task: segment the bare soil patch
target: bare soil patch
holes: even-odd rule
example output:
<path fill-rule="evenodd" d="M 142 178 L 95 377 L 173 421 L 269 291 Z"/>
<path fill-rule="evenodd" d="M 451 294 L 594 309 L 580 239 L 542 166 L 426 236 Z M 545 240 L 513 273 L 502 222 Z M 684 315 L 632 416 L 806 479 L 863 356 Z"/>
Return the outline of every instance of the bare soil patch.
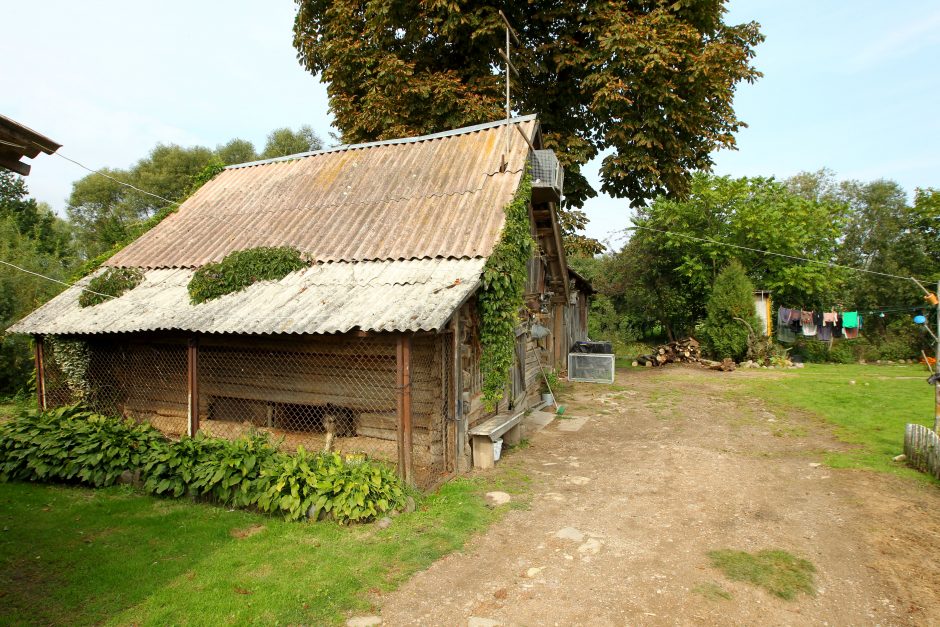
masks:
<path fill-rule="evenodd" d="M 940 624 L 940 491 L 933 485 L 872 472 L 833 469 L 821 464 L 824 452 L 844 448 L 826 425 L 802 412 L 776 416 L 755 400 L 728 393 L 728 381 L 775 375 L 758 371 L 723 373 L 690 368 L 620 371 L 616 386 L 578 385 L 566 399 L 569 415 L 589 417 L 578 431 L 562 431 L 557 420 L 532 438 L 530 448 L 509 455 L 494 472 L 524 473 L 533 479 L 528 507 L 513 511 L 459 553 L 449 555 L 378 601 L 385 625 L 465 625 L 477 617 L 505 625 L 742 624 L 919 625 Z M 730 581 L 710 564 L 708 552 L 723 549 L 751 552 L 782 550 L 813 563 L 815 594 L 800 593 L 787 601 L 749 583 Z"/>

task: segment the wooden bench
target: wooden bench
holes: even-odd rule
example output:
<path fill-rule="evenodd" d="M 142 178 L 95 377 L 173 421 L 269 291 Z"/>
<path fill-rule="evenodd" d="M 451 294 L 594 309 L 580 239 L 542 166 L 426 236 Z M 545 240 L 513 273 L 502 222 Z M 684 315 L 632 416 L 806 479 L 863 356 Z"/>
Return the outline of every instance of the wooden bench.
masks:
<path fill-rule="evenodd" d="M 472 438 L 472 455 L 474 468 L 486 469 L 493 468 L 495 464 L 494 455 L 494 442 L 502 436 L 504 445 L 516 445 L 522 440 L 522 419 L 525 412 L 519 412 L 513 415 L 505 414 L 499 414 L 487 420 L 470 430 L 469 434 Z"/>

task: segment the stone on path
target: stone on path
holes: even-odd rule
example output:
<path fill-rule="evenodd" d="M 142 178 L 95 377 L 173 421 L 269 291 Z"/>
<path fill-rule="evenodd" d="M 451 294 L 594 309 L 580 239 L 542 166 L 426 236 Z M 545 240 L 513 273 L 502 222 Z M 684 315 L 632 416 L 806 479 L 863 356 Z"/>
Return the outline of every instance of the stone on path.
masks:
<path fill-rule="evenodd" d="M 383 624 L 380 616 L 361 616 L 359 617 L 354 617 L 347 620 L 346 625 L 348 627 L 372 627 Z"/>
<path fill-rule="evenodd" d="M 526 576 L 529 578 L 533 578 L 539 575 L 544 569 L 544 567 L 530 567 L 526 572 Z"/>
<path fill-rule="evenodd" d="M 576 542 L 582 542 L 584 538 L 584 533 L 572 527 L 566 527 L 556 532 L 555 537 L 566 540 L 570 540 Z"/>
<path fill-rule="evenodd" d="M 572 476 L 567 479 L 568 483 L 575 485 L 585 485 L 591 481 L 590 477 L 576 476 Z"/>
<path fill-rule="evenodd" d="M 502 624 L 495 620 L 487 618 L 479 617 L 469 617 L 467 625 L 469 627 L 498 627 Z"/>
<path fill-rule="evenodd" d="M 507 504 L 511 501 L 511 497 L 508 493 L 500 491 L 493 491 L 485 494 L 485 500 L 488 506 L 495 507 Z"/>
<path fill-rule="evenodd" d="M 598 539 L 590 538 L 585 543 L 578 547 L 579 553 L 586 554 L 597 554 L 600 550 L 602 544 Z"/>
<path fill-rule="evenodd" d="M 559 420 L 557 427 L 558 431 L 567 432 L 577 432 L 585 425 L 589 418 L 587 417 L 570 417 L 570 418 Z"/>

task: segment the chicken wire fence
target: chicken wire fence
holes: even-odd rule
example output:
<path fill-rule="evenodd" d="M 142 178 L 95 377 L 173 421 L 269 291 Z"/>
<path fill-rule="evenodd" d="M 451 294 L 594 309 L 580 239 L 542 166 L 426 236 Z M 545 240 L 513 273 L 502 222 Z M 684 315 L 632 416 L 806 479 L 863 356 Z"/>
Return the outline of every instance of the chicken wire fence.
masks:
<path fill-rule="evenodd" d="M 411 378 L 406 391 L 402 383 L 402 366 L 397 335 L 283 340 L 205 337 L 191 350 L 185 338 L 155 338 L 138 341 L 79 338 L 47 337 L 44 343 L 43 376 L 46 408 L 81 402 L 100 414 L 124 417 L 149 423 L 173 439 L 199 430 L 209 436 L 233 439 L 249 433 L 265 432 L 284 450 L 334 451 L 344 454 L 362 454 L 394 464 L 405 463 L 410 479 L 417 487 L 428 488 L 453 472 L 454 400 L 451 377 L 451 338 L 449 334 L 413 336 L 406 354 Z M 189 423 L 190 359 L 194 356 L 195 410 Z M 403 398 L 408 397 L 410 408 L 410 438 L 403 432 Z"/>

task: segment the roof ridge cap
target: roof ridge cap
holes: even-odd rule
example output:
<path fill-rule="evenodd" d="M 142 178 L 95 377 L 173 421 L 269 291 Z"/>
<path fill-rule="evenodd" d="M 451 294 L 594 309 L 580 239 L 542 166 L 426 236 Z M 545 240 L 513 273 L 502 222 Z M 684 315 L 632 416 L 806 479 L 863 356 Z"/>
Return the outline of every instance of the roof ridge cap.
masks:
<path fill-rule="evenodd" d="M 329 148 L 237 164 L 228 165 L 224 169 L 231 170 L 264 165 L 326 154 L 391 145 L 417 143 L 477 132 L 510 124 L 519 124 L 536 120 L 538 114 L 531 114 L 523 116 L 454 129 L 426 135 L 392 139 L 353 144 L 345 144 Z"/>

